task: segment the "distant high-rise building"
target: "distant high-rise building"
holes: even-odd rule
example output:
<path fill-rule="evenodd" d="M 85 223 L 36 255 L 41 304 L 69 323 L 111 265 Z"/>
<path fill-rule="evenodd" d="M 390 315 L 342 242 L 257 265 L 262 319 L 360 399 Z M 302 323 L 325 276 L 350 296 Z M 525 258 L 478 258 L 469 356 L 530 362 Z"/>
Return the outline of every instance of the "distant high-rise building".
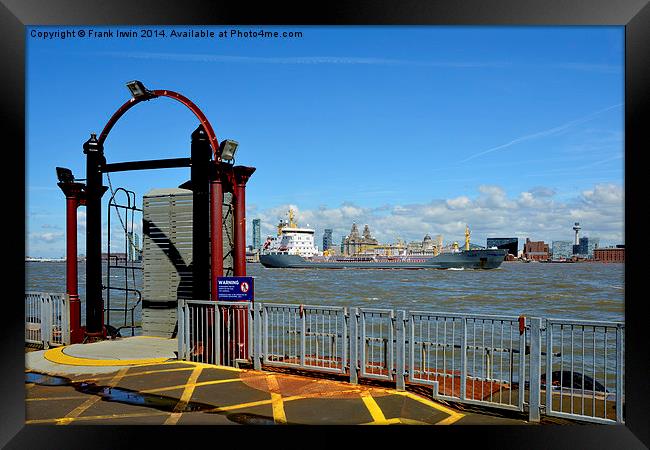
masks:
<path fill-rule="evenodd" d="M 142 249 L 140 245 L 140 236 L 136 233 L 134 231 L 134 238 L 135 256 L 135 260 L 137 261 L 141 261 L 142 259 Z"/>
<path fill-rule="evenodd" d="M 590 238 L 588 244 L 587 251 L 588 249 L 587 254 L 590 259 L 594 258 L 594 252 L 599 246 L 599 238 Z"/>
<path fill-rule="evenodd" d="M 341 254 L 344 254 L 345 246 L 346 236 L 342 236 L 341 242 L 340 249 Z"/>
<path fill-rule="evenodd" d="M 127 234 L 128 245 L 127 246 L 128 250 L 127 255 L 127 261 L 132 262 L 141 261 L 142 257 L 142 251 L 139 244 L 139 235 L 133 231 L 129 231 Z"/>
<path fill-rule="evenodd" d="M 579 239 L 578 254 L 580 255 L 586 257 L 588 253 L 588 248 L 589 238 L 585 236 L 586 237 L 582 237 Z"/>
<path fill-rule="evenodd" d="M 128 247 L 127 259 L 130 263 L 131 262 L 135 260 L 134 255 L 135 257 L 134 244 L 134 238 L 133 234 L 135 234 L 131 231 L 129 231 L 128 233 L 127 231 Z"/>
<path fill-rule="evenodd" d="M 253 249 L 259 249 L 261 245 L 261 220 L 259 219 L 253 219 L 252 224 L 252 243 Z"/>
<path fill-rule="evenodd" d="M 332 229 L 326 229 L 324 230 L 323 241 L 323 251 L 327 251 L 331 248 L 333 243 L 332 238 Z"/>
<path fill-rule="evenodd" d="M 503 249 L 507 250 L 507 254 L 517 255 L 518 247 L 518 238 L 514 237 L 509 238 L 487 238 L 487 248 L 493 247 L 497 247 L 499 249 Z"/>
<path fill-rule="evenodd" d="M 563 259 L 570 259 L 573 253 L 572 243 L 569 241 L 552 241 L 552 259 L 556 260 Z"/>

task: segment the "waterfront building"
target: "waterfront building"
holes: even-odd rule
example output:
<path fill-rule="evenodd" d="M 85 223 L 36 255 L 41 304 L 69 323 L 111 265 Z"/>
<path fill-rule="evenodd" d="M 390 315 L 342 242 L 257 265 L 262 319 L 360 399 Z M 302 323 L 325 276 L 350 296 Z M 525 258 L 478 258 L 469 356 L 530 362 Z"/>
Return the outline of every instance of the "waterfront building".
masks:
<path fill-rule="evenodd" d="M 140 245 L 140 237 L 138 233 L 134 233 L 134 237 L 135 255 L 136 261 L 141 262 L 142 260 L 142 249 Z"/>
<path fill-rule="evenodd" d="M 430 235 L 426 234 L 422 241 L 413 241 L 406 244 L 406 253 L 409 254 L 434 255 L 442 248 L 442 235 L 437 235 L 435 239 L 432 239 Z M 399 242 L 395 246 L 395 248 L 404 248 Z"/>
<path fill-rule="evenodd" d="M 261 246 L 261 220 L 259 219 L 253 219 L 252 224 L 252 243 L 253 249 L 258 250 Z"/>
<path fill-rule="evenodd" d="M 594 258 L 594 250 L 599 247 L 599 238 L 590 238 L 588 243 L 587 250 L 587 254 L 590 259 Z"/>
<path fill-rule="evenodd" d="M 580 238 L 579 241 L 578 255 L 582 257 L 587 258 L 588 256 L 588 250 L 589 238 L 585 236 Z"/>
<path fill-rule="evenodd" d="M 599 242 L 599 238 L 590 238 L 586 236 L 579 238 L 579 244 L 574 246 L 574 255 L 581 258 L 593 258 L 593 253 L 594 249 L 598 247 Z"/>
<path fill-rule="evenodd" d="M 407 244 L 407 252 L 410 254 L 416 253 L 420 253 L 422 250 L 422 242 L 418 241 L 412 241 Z"/>
<path fill-rule="evenodd" d="M 552 241 L 552 259 L 555 260 L 570 259 L 573 253 L 573 249 L 572 242 L 568 241 Z"/>
<path fill-rule="evenodd" d="M 518 247 L 518 238 L 514 237 L 509 238 L 487 238 L 486 246 L 487 248 L 496 247 L 499 249 L 503 249 L 507 250 L 507 254 L 517 255 Z"/>
<path fill-rule="evenodd" d="M 134 240 L 133 232 L 132 231 L 128 232 L 127 231 L 128 247 L 127 259 L 129 262 L 133 262 L 135 257 Z"/>
<path fill-rule="evenodd" d="M 327 251 L 331 248 L 333 243 L 332 238 L 332 229 L 326 229 L 324 230 L 323 241 L 323 245 L 322 247 L 323 251 Z"/>
<path fill-rule="evenodd" d="M 625 263 L 625 248 L 618 246 L 614 248 L 611 247 L 607 248 L 598 248 L 594 249 L 594 259 L 598 261 L 606 262 L 619 263 Z"/>
<path fill-rule="evenodd" d="M 545 261 L 549 259 L 549 245 L 542 241 L 531 241 L 527 237 L 524 246 L 523 255 L 525 259 L 532 260 L 541 261 Z"/>
<path fill-rule="evenodd" d="M 365 225 L 362 235 L 359 235 L 359 232 L 356 223 L 353 223 L 350 234 L 343 239 L 343 255 L 352 255 L 370 250 L 378 245 L 378 241 L 372 237 L 368 225 Z"/>

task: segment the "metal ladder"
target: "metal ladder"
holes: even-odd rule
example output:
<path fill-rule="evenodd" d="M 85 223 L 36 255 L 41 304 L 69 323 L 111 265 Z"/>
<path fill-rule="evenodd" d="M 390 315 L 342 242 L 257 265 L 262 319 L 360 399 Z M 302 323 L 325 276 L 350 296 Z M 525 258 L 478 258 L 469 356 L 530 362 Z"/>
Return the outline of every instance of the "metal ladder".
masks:
<path fill-rule="evenodd" d="M 131 329 L 131 336 L 135 336 L 135 329 L 142 326 L 135 324 L 135 310 L 142 302 L 141 290 L 137 289 L 135 271 L 143 271 L 142 264 L 137 264 L 137 260 L 141 260 L 138 254 L 139 250 L 135 246 L 133 242 L 134 219 L 136 211 L 142 213 L 142 209 L 136 207 L 135 192 L 120 187 L 113 191 L 111 186 L 111 197 L 108 203 L 108 222 L 106 283 L 103 288 L 106 292 L 106 298 L 104 310 L 106 319 L 107 328 L 114 330 L 110 333 L 113 337 L 121 336 L 120 329 Z M 115 209 L 124 231 L 124 264 L 120 264 L 120 257 L 111 255 L 111 207 Z M 123 270 L 124 280 L 124 286 L 111 286 L 111 269 Z M 123 292 L 124 306 L 111 306 L 111 291 Z M 115 326 L 111 324 L 111 311 L 118 312 L 123 315 L 123 321 L 118 319 Z M 116 197 L 122 191 L 126 196 L 126 205 L 117 202 Z M 137 296 L 137 301 L 129 308 L 129 299 Z M 120 214 L 120 208 L 125 211 L 125 222 Z M 129 271 L 131 276 L 132 286 L 129 285 Z"/>

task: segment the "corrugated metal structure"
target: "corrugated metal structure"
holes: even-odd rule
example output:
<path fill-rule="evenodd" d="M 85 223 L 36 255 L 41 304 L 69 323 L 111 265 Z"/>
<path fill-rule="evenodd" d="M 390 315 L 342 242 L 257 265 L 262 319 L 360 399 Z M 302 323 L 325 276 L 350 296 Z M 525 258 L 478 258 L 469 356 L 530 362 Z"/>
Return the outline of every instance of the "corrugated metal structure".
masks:
<path fill-rule="evenodd" d="M 192 299 L 192 191 L 178 188 L 168 189 L 154 189 L 143 196 L 143 281 L 142 326 L 143 335 L 171 337 L 175 334 L 177 320 L 176 313 L 179 299 Z M 231 194 L 224 194 L 224 276 L 232 276 L 232 247 L 233 241 L 231 205 Z"/>

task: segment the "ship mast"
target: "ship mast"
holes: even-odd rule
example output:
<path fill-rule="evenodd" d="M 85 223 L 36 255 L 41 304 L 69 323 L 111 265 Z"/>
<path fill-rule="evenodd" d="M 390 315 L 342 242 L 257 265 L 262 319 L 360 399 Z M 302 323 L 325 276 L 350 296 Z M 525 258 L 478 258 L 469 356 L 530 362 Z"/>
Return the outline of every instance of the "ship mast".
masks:
<path fill-rule="evenodd" d="M 293 228 L 297 228 L 297 224 L 294 221 L 294 214 L 292 209 L 290 207 L 289 210 L 289 227 Z"/>
<path fill-rule="evenodd" d="M 465 250 L 470 250 L 470 231 L 468 227 L 468 225 L 466 225 L 465 236 Z"/>

